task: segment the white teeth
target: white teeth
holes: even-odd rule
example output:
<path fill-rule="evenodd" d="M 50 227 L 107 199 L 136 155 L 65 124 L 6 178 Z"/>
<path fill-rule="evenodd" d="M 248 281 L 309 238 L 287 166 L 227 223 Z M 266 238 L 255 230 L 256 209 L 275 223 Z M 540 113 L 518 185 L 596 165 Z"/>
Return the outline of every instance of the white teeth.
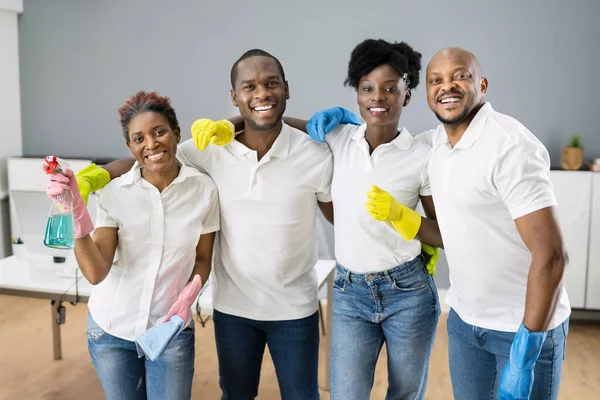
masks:
<path fill-rule="evenodd" d="M 378 112 L 383 112 L 388 110 L 385 108 L 370 108 L 371 111 Z"/>
<path fill-rule="evenodd" d="M 446 98 L 441 100 L 441 103 L 448 103 L 453 102 L 451 103 L 457 102 L 461 99 L 455 97 L 453 98 Z"/>
<path fill-rule="evenodd" d="M 165 152 L 162 152 L 158 153 L 150 155 L 147 156 L 148 159 L 153 160 L 157 159 L 161 157 L 165 154 Z"/>
<path fill-rule="evenodd" d="M 264 111 L 272 109 L 274 107 L 271 105 L 267 105 L 269 106 L 263 106 L 255 107 L 254 109 L 257 111 Z"/>

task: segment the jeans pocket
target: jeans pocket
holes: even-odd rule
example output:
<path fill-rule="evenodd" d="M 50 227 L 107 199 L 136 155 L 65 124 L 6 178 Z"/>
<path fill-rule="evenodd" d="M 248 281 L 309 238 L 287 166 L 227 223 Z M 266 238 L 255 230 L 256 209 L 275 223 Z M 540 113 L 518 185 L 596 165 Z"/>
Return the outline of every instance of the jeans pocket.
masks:
<path fill-rule="evenodd" d="M 101 338 L 104 334 L 105 332 L 95 321 L 92 317 L 90 313 L 88 313 L 87 322 L 87 336 L 89 340 L 97 340 Z"/>
<path fill-rule="evenodd" d="M 333 286 L 334 290 L 339 290 L 343 291 L 345 290 L 346 282 L 347 282 L 346 278 L 346 274 L 341 270 L 337 268 L 336 267 L 335 278 L 334 276 Z"/>
<path fill-rule="evenodd" d="M 423 289 L 428 287 L 428 283 L 427 274 L 424 269 L 420 268 L 421 264 L 417 264 L 407 269 L 400 271 L 392 276 L 393 281 L 392 286 L 396 289 L 402 291 L 414 291 Z"/>

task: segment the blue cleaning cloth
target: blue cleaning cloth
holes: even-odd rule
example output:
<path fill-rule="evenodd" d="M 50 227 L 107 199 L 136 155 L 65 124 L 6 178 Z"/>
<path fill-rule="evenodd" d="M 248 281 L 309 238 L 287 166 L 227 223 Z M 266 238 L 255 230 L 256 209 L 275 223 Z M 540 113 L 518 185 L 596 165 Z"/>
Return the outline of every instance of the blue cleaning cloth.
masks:
<path fill-rule="evenodd" d="M 135 339 L 136 346 L 139 358 L 144 356 L 154 362 L 162 353 L 166 348 L 172 339 L 176 337 L 185 328 L 185 323 L 180 315 L 174 315 L 170 320 L 152 327 L 141 334 Z"/>

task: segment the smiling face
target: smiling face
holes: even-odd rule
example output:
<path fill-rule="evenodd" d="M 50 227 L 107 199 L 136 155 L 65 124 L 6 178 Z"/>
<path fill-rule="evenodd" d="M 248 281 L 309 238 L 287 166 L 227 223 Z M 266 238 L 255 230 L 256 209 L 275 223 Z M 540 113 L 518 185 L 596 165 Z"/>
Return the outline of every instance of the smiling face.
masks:
<path fill-rule="evenodd" d="M 434 56 L 427 67 L 426 78 L 427 97 L 429 106 L 439 120 L 446 126 L 455 126 L 470 123 L 476 111 L 483 104 L 488 85 L 487 79 L 483 77 L 478 63 L 474 56 L 463 49 L 443 49 Z"/>
<path fill-rule="evenodd" d="M 248 127 L 257 130 L 270 130 L 277 126 L 281 121 L 286 108 L 286 101 L 289 97 L 289 90 L 287 82 L 283 78 L 276 61 L 270 57 L 254 56 L 243 60 L 237 66 L 237 78 L 234 87 L 231 91 L 232 103 L 237 106 Z"/>
<path fill-rule="evenodd" d="M 359 106 L 361 117 L 371 126 L 394 125 L 395 129 L 397 128 L 402 110 L 410 101 L 410 92 L 404 79 L 394 68 L 386 64 L 377 67 L 360 79 L 357 91 L 357 102 Z"/>
<path fill-rule="evenodd" d="M 168 170 L 176 165 L 176 157 L 177 145 L 180 140 L 180 130 L 178 126 L 173 130 L 170 126 L 167 118 L 162 113 L 151 111 L 147 111 L 138 114 L 132 118 L 128 126 L 129 138 L 127 145 L 133 155 L 141 166 L 147 171 L 154 173 L 160 173 Z"/>

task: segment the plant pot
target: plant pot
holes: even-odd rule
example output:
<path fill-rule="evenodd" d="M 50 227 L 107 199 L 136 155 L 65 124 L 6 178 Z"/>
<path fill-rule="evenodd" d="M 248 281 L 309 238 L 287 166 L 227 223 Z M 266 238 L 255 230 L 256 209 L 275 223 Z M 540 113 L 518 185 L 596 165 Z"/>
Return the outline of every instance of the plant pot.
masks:
<path fill-rule="evenodd" d="M 583 148 L 579 147 L 563 147 L 562 152 L 562 168 L 565 170 L 579 170 L 583 163 Z"/>

